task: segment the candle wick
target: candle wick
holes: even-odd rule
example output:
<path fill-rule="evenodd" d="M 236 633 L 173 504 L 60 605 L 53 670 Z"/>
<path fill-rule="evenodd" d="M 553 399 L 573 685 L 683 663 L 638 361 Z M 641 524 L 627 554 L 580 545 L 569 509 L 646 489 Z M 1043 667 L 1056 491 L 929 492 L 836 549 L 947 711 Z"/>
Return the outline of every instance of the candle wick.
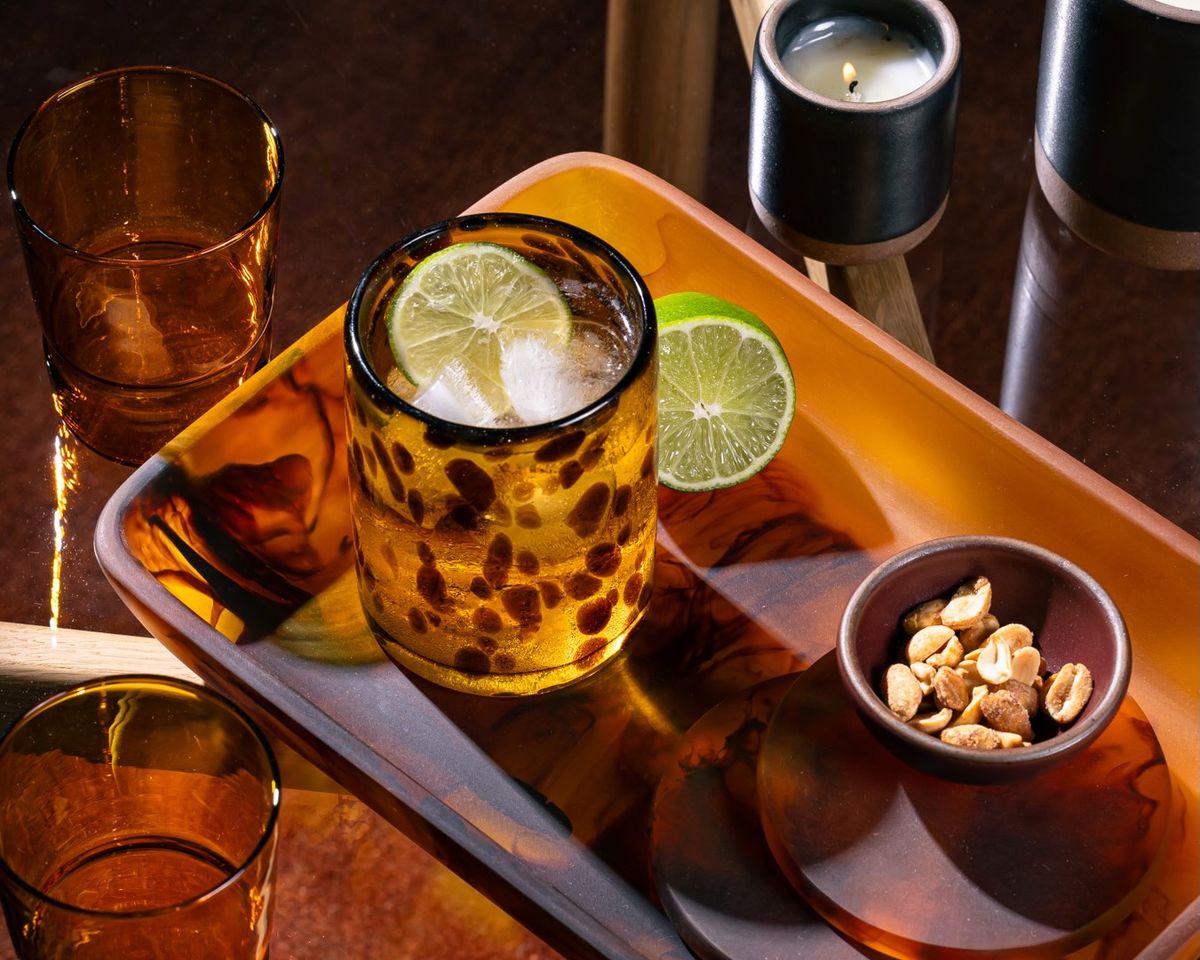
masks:
<path fill-rule="evenodd" d="M 859 81 L 856 79 L 849 84 L 849 93 L 854 94 L 857 86 L 858 86 Z"/>

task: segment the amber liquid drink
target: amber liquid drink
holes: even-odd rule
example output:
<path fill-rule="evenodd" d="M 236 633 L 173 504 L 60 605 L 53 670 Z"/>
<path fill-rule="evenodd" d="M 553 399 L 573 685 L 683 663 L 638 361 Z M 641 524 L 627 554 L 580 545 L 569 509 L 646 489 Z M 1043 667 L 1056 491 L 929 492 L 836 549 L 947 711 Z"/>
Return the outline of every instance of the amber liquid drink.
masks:
<path fill-rule="evenodd" d="M 130 960 L 135 957 L 259 960 L 267 955 L 271 928 L 275 832 L 279 803 L 279 778 L 275 762 L 262 736 L 235 707 L 203 688 L 162 678 L 124 677 L 95 681 L 44 702 L 19 721 L 0 744 L 0 893 L 16 953 L 23 960 L 75 957 L 93 960 Z"/>
<path fill-rule="evenodd" d="M 261 110 L 249 99 L 218 81 L 182 70 L 160 67 L 119 70 L 93 76 L 55 95 L 28 119 L 12 145 L 9 184 L 39 318 L 56 406 L 76 436 L 108 457 L 139 463 L 252 373 L 268 353 L 282 159 L 278 136 Z"/>
<path fill-rule="evenodd" d="M 656 526 L 656 363 L 654 311 L 645 285 L 624 259 L 596 238 L 565 224 L 517 215 L 482 215 L 440 225 L 399 244 L 371 266 L 351 301 L 347 317 L 349 465 L 360 592 L 364 611 L 385 652 L 400 665 L 445 686 L 477 693 L 525 695 L 575 680 L 595 669 L 620 650 L 650 598 Z M 473 412 L 471 392 L 455 401 L 455 363 L 432 383 L 413 385 L 398 367 L 386 326 L 391 307 L 409 272 L 430 255 L 461 242 L 498 244 L 517 253 L 554 280 L 570 308 L 570 330 L 560 356 L 520 342 L 500 359 L 511 409 L 487 409 L 487 424 L 459 422 L 463 404 Z"/>

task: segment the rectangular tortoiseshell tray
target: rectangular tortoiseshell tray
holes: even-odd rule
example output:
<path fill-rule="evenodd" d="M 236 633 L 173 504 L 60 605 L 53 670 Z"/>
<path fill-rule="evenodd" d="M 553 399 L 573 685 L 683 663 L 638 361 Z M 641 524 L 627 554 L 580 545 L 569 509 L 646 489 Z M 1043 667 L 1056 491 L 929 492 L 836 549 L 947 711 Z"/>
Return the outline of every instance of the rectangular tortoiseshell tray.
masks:
<path fill-rule="evenodd" d="M 1133 916 L 1082 956 L 1183 956 L 1200 926 L 1198 834 L 1200 658 L 1200 544 L 899 345 L 702 206 L 644 171 L 598 154 L 571 154 L 542 163 L 499 188 L 472 209 L 530 212 L 573 222 L 605 238 L 630 259 L 656 296 L 682 290 L 702 290 L 741 304 L 768 321 L 787 350 L 797 383 L 797 413 L 781 455 L 762 474 L 742 486 L 710 495 L 661 494 L 656 590 L 647 624 L 616 660 L 581 684 L 531 699 L 476 699 L 413 681 L 383 657 L 363 624 L 354 584 L 342 405 L 341 312 L 331 316 L 137 471 L 108 503 L 97 530 L 97 552 L 108 577 L 141 620 L 182 660 L 556 947 L 572 955 L 639 958 L 690 956 L 648 891 L 647 829 L 652 792 L 674 744 L 705 709 L 758 681 L 805 666 L 832 648 L 842 607 L 859 581 L 881 560 L 918 540 L 983 531 L 1037 542 L 1081 564 L 1111 593 L 1128 621 L 1134 649 L 1132 693 L 1151 720 L 1175 778 L 1175 831 L 1159 879 Z M 931 469 L 932 450 L 953 450 L 955 470 Z"/>

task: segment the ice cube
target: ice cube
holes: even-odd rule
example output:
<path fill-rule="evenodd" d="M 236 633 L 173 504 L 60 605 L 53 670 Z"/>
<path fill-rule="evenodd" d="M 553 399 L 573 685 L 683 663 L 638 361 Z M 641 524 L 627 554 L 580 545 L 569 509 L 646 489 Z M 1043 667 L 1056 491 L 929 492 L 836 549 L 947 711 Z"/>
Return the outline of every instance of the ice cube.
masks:
<path fill-rule="evenodd" d="M 630 350 L 616 328 L 587 321 L 577 320 L 573 329 L 573 335 L 568 345 L 569 360 L 578 372 L 585 403 L 589 403 L 599 398 L 617 383 L 628 366 Z"/>
<path fill-rule="evenodd" d="M 511 400 L 513 412 L 526 424 L 546 423 L 581 409 L 588 401 L 580 373 L 564 346 L 535 337 L 518 337 L 501 345 L 500 376 Z"/>
<path fill-rule="evenodd" d="M 494 426 L 508 410 L 497 384 L 486 384 L 482 375 L 459 357 L 447 362 L 436 377 L 417 391 L 411 402 L 420 409 L 444 420 L 467 425 Z"/>
<path fill-rule="evenodd" d="M 77 349 L 80 365 L 96 375 L 128 383 L 151 383 L 170 379 L 175 368 L 162 332 L 155 326 L 152 306 L 136 296 L 103 291 L 98 310 L 85 317 L 80 325 L 85 337 Z"/>

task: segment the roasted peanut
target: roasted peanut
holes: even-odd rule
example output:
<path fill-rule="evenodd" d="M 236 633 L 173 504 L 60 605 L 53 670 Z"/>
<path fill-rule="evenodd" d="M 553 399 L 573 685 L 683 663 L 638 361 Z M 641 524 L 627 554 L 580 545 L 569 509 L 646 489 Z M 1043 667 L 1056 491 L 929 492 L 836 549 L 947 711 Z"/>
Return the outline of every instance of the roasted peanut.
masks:
<path fill-rule="evenodd" d="M 1000 746 L 1005 749 L 1031 745 L 1029 741 L 1021 739 L 1021 736 L 1015 733 L 1004 731 L 995 731 L 1000 740 Z"/>
<path fill-rule="evenodd" d="M 950 628 L 942 625 L 931 625 L 920 630 L 910 638 L 906 647 L 906 656 L 909 664 L 925 660 L 939 651 L 952 639 L 956 639 L 954 631 Z"/>
<path fill-rule="evenodd" d="M 1005 691 L 1011 693 L 1022 705 L 1031 719 L 1035 716 L 1039 705 L 1039 699 L 1038 694 L 1034 687 L 1029 684 L 1024 683 L 1014 678 L 995 688 L 996 691 Z"/>
<path fill-rule="evenodd" d="M 902 620 L 902 625 L 905 632 L 910 637 L 926 627 L 941 624 L 938 615 L 947 604 L 945 599 L 937 598 L 921 604 L 909 611 Z"/>
<path fill-rule="evenodd" d="M 994 615 L 987 613 L 979 621 L 972 625 L 959 631 L 959 639 L 967 653 L 980 647 L 985 640 L 1000 626 L 998 621 Z"/>
<path fill-rule="evenodd" d="M 954 712 L 948 708 L 944 708 L 934 713 L 918 715 L 909 721 L 909 725 L 930 734 L 937 733 L 947 726 Z"/>
<path fill-rule="evenodd" d="M 951 726 L 978 724 L 983 720 L 980 705 L 983 697 L 989 693 L 988 686 L 981 685 L 973 688 L 967 705 L 956 718 L 951 721 Z"/>
<path fill-rule="evenodd" d="M 999 749 L 1003 741 L 997 732 L 986 727 L 976 724 L 965 724 L 945 728 L 940 733 L 940 739 L 944 742 L 964 747 L 985 750 Z"/>
<path fill-rule="evenodd" d="M 988 725 L 995 730 L 1018 734 L 1024 740 L 1032 740 L 1032 729 L 1028 712 L 1014 694 L 1006 690 L 988 693 L 981 701 L 980 709 Z"/>
<path fill-rule="evenodd" d="M 965 708 L 970 700 L 970 691 L 962 677 L 951 668 L 943 665 L 936 672 L 932 684 L 936 703 L 941 707 L 957 711 Z"/>
<path fill-rule="evenodd" d="M 920 684 L 923 695 L 928 695 L 932 689 L 933 683 L 937 668 L 925 662 L 919 662 L 911 665 L 910 668 Z"/>
<path fill-rule="evenodd" d="M 882 686 L 882 693 L 889 708 L 901 721 L 908 721 L 915 715 L 923 698 L 919 682 L 909 667 L 903 664 L 892 664 L 885 673 Z"/>
<path fill-rule="evenodd" d="M 978 622 L 988 612 L 992 598 L 992 589 L 989 579 L 981 576 L 960 586 L 939 616 L 942 624 L 956 630 L 967 628 Z"/>
<path fill-rule="evenodd" d="M 1011 678 L 1011 651 L 1007 644 L 1002 642 L 996 642 L 991 637 L 981 649 L 976 664 L 980 677 L 987 683 L 991 685 L 999 685 Z"/>
<path fill-rule="evenodd" d="M 979 675 L 977 661 L 973 659 L 965 658 L 955 668 L 955 670 L 963 680 L 969 690 L 984 683 L 982 679 Z"/>
<path fill-rule="evenodd" d="M 989 642 L 1001 642 L 1007 645 L 1010 652 L 1014 653 L 1020 649 L 1030 647 L 1033 642 L 1033 635 L 1031 630 L 1023 624 L 1015 623 L 1009 623 L 999 628 L 990 635 Z"/>
<path fill-rule="evenodd" d="M 926 663 L 940 669 L 945 666 L 954 667 L 961 661 L 963 654 L 963 649 L 957 637 L 952 637 L 940 651 L 926 658 Z"/>
<path fill-rule="evenodd" d="M 1036 648 L 1029 646 L 1014 651 L 1011 660 L 1011 671 L 1012 679 L 1031 686 L 1038 676 L 1042 658 Z"/>
<path fill-rule="evenodd" d="M 1048 679 L 1044 688 L 1043 710 L 1058 723 L 1064 725 L 1073 722 L 1082 711 L 1093 691 L 1093 679 L 1087 667 L 1081 664 L 1067 663 Z"/>

